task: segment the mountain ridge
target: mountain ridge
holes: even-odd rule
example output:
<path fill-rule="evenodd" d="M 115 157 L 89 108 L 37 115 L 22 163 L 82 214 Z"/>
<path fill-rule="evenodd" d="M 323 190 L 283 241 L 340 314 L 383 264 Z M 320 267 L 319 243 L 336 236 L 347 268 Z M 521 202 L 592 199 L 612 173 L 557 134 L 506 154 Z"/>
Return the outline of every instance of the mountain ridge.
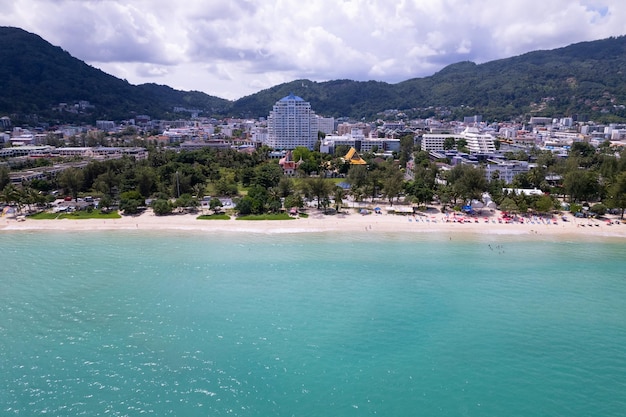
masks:
<path fill-rule="evenodd" d="M 0 79 L 6 80 L 5 87 L 0 89 L 0 114 L 37 114 L 44 118 L 74 121 L 92 121 L 98 118 L 121 120 L 140 114 L 147 114 L 154 118 L 177 118 L 196 110 L 206 116 L 259 118 L 267 116 L 277 100 L 293 92 L 309 101 L 317 114 L 336 117 L 371 118 L 388 109 L 397 109 L 412 117 L 443 116 L 438 107 L 448 107 L 447 118 L 481 113 L 486 119 L 506 120 L 533 115 L 566 116 L 575 115 L 610 121 L 626 121 L 626 85 L 621 68 L 626 68 L 626 36 L 613 37 L 595 41 L 582 42 L 551 50 L 541 50 L 479 64 L 465 60 L 447 66 L 430 76 L 410 79 L 392 84 L 380 81 L 356 81 L 344 79 L 319 82 L 302 79 L 277 85 L 233 101 L 220 98 L 198 91 L 179 91 L 168 86 L 150 83 L 133 85 L 86 64 L 36 35 L 18 28 L 0 27 Z M 53 107 L 64 102 L 73 103 L 83 99 L 95 106 L 82 114 L 53 111 Z"/>

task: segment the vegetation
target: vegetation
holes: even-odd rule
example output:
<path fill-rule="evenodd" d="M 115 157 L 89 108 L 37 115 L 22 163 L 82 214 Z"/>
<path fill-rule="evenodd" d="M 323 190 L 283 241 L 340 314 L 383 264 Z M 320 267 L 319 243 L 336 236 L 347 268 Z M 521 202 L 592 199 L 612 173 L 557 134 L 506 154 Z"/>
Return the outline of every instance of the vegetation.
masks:
<path fill-rule="evenodd" d="M 546 213 L 559 208 L 561 201 L 567 201 L 576 212 L 584 207 L 598 214 L 611 210 L 626 211 L 626 153 L 617 156 L 607 143 L 597 149 L 585 142 L 574 142 L 567 159 L 558 159 L 550 152 L 537 150 L 509 152 L 507 158 L 536 162 L 537 167 L 515 177 L 511 185 L 503 182 L 497 173 L 486 179 L 484 168 L 460 165 L 444 172 L 423 153 L 413 149 L 413 135 L 400 136 L 400 150 L 385 161 L 368 152 L 362 155 L 367 164 L 352 166 L 339 158 L 300 147 L 293 151 L 294 160 L 301 161 L 295 178 L 286 178 L 276 160 L 269 160 L 266 147 L 247 155 L 231 149 L 180 151 L 151 148 L 147 161 L 124 158 L 90 162 L 84 166 L 66 169 L 57 176 L 14 185 L 9 176 L 11 169 L 29 169 L 56 164 L 56 159 L 22 159 L 9 166 L 0 164 L 0 201 L 16 207 L 18 212 L 44 210 L 55 197 L 50 193 L 56 189 L 76 202 L 84 195 L 99 196 L 101 210 L 118 209 L 126 216 L 144 211 L 148 199 L 156 215 L 197 211 L 201 199 L 207 194 L 214 196 L 208 203 L 215 219 L 223 210 L 221 198 L 232 198 L 238 218 L 284 217 L 287 211 L 313 205 L 324 212 L 341 211 L 347 198 L 356 201 L 384 201 L 388 204 L 409 203 L 420 206 L 436 200 L 447 207 L 458 208 L 489 193 L 494 202 L 510 211 Z M 586 115 L 600 122 L 626 120 L 626 84 L 620 71 L 626 62 L 626 36 L 582 43 L 550 51 L 541 51 L 479 65 L 464 61 L 447 67 L 430 77 L 409 80 L 396 84 L 337 80 L 320 83 L 303 80 L 283 84 L 233 102 L 194 92 L 183 92 L 152 84 L 134 86 L 89 66 L 37 36 L 19 29 L 2 27 L 0 31 L 0 78 L 4 81 L 0 98 L 0 116 L 10 113 L 12 121 L 92 122 L 99 118 L 119 120 L 143 113 L 156 118 L 179 117 L 171 112 L 175 107 L 198 110 L 205 115 L 265 116 L 277 99 L 292 92 L 306 97 L 318 114 L 370 119 L 389 109 L 396 109 L 395 114 L 401 118 L 438 116 L 458 119 L 464 115 L 482 114 L 493 121 L 533 115 Z M 104 137 L 94 132 L 73 137 L 73 146 L 103 145 Z M 539 196 L 516 195 L 502 190 L 508 185 L 517 188 L 538 188 L 546 194 Z M 468 144 L 448 139 L 443 147 L 463 151 Z M 132 126 L 115 139 L 119 140 L 140 135 Z M 349 189 L 340 188 L 328 173 L 349 184 Z M 53 145 L 57 139 L 51 134 L 45 140 Z M 559 180 L 549 183 L 546 179 L 549 174 Z M 412 159 L 412 172 L 406 168 Z"/>
<path fill-rule="evenodd" d="M 83 211 L 76 211 L 69 213 L 58 213 L 42 212 L 34 214 L 30 218 L 38 220 L 63 219 L 118 219 L 122 216 L 116 211 L 104 212 L 100 210 L 85 210 Z"/>
<path fill-rule="evenodd" d="M 236 220 L 293 220 L 294 218 L 285 213 L 280 213 L 278 214 L 271 214 L 253 215 L 249 215 L 237 217 Z"/>
<path fill-rule="evenodd" d="M 0 179 L 4 185 L 0 192 L 0 202 L 17 207 L 18 213 L 43 211 L 54 198 L 51 190 L 61 190 L 60 196 L 69 196 L 74 203 L 86 195 L 99 197 L 99 208 L 106 212 L 112 208 L 118 209 L 125 215 L 137 214 L 146 208 L 146 200 L 151 199 L 150 205 L 156 215 L 168 215 L 174 212 L 196 212 L 207 189 L 214 195 L 207 204 L 213 215 L 206 218 L 218 218 L 224 209 L 222 199 L 230 197 L 236 206 L 227 209 L 241 218 L 286 218 L 291 210 L 313 205 L 325 213 L 342 211 L 347 199 L 357 202 L 368 201 L 386 201 L 387 205 L 404 204 L 425 205 L 435 200 L 447 207 L 456 209 L 480 199 L 486 191 L 503 210 L 519 213 L 548 213 L 561 208 L 562 201 L 569 203 L 574 211 L 580 211 L 583 204 L 598 215 L 617 209 L 622 215 L 626 209 L 626 150 L 619 155 L 584 145 L 576 145 L 567 159 L 557 159 L 548 151 L 534 150 L 524 157 L 537 160 L 537 167 L 516 176 L 511 184 L 505 184 L 496 173 L 488 180 L 483 168 L 460 164 L 445 172 L 430 160 L 426 152 L 411 152 L 413 171 L 409 171 L 396 159 L 381 160 L 372 154 L 363 154 L 366 164 L 349 167 L 344 178 L 326 178 L 327 169 L 311 175 L 301 171 L 296 179 L 283 176 L 281 168 L 262 151 L 249 154 L 230 149 L 205 149 L 190 151 L 151 149 L 147 159 L 139 161 L 129 158 L 90 162 L 82 168 L 70 168 L 55 177 L 16 184 L 10 183 L 7 167 L 0 168 Z M 342 165 L 340 159 L 330 158 L 315 151 L 308 151 L 307 158 L 317 161 L 324 161 L 337 172 Z M 545 194 L 531 196 L 504 191 L 506 187 L 541 189 Z M 95 216 L 98 212 L 81 203 L 88 213 L 74 216 Z M 547 184 L 546 177 L 548 173 L 561 179 L 555 183 Z M 348 189 L 338 187 L 338 180 L 350 184 Z M 227 181 L 230 187 L 219 187 Z"/>
<path fill-rule="evenodd" d="M 192 110 L 207 116 L 265 117 L 278 99 L 292 92 L 305 98 L 316 112 L 328 116 L 372 119 L 388 109 L 396 109 L 407 117 L 445 117 L 458 120 L 464 116 L 480 114 L 491 120 L 508 120 L 531 115 L 579 115 L 599 122 L 626 121 L 626 83 L 621 70 L 626 64 L 626 36 L 580 43 L 549 51 L 537 51 L 518 56 L 477 65 L 471 62 L 462 62 L 448 66 L 432 76 L 412 79 L 395 84 L 374 81 L 360 82 L 345 80 L 321 82 L 298 80 L 275 86 L 233 102 L 198 92 L 182 92 L 163 85 L 147 84 L 135 86 L 95 69 L 35 35 L 17 28 L 1 27 L 0 32 L 0 79 L 4 80 L 0 104 L 0 115 L 9 114 L 17 121 L 40 120 L 93 123 L 96 119 L 123 120 L 138 114 L 147 114 L 154 118 L 164 119 L 188 116 Z M 309 170 L 308 160 L 303 169 Z"/>
<path fill-rule="evenodd" d="M 230 216 L 226 214 L 213 214 L 211 215 L 201 215 L 196 218 L 199 220 L 230 220 Z"/>

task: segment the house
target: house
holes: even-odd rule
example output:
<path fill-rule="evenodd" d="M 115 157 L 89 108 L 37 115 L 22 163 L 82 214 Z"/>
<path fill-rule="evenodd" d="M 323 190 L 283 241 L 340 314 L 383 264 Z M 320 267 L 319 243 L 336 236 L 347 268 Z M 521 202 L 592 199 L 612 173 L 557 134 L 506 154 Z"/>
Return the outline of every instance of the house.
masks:
<path fill-rule="evenodd" d="M 294 176 L 298 167 L 303 161 L 301 160 L 297 162 L 293 161 L 292 151 L 288 150 L 283 157 L 279 161 L 279 165 L 282 167 L 284 176 Z"/>

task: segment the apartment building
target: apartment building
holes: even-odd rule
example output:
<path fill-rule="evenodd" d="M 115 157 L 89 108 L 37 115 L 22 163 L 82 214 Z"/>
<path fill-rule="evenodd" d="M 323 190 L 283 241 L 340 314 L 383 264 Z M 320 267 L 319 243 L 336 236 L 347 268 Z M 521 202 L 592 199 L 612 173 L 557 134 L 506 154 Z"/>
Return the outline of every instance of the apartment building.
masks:
<path fill-rule="evenodd" d="M 310 104 L 300 97 L 291 94 L 277 101 L 267 120 L 268 135 L 265 144 L 274 149 L 289 150 L 298 147 L 305 147 L 312 150 L 318 138 L 318 125 L 315 114 L 312 110 Z"/>
<path fill-rule="evenodd" d="M 486 154 L 495 152 L 495 139 L 491 134 L 483 133 L 476 127 L 467 127 L 461 134 L 453 133 L 432 133 L 424 134 L 421 139 L 421 150 L 429 152 L 432 151 L 440 151 L 444 150 L 444 146 L 446 139 L 451 138 L 455 139 L 455 143 L 462 139 L 466 141 L 470 154 Z"/>

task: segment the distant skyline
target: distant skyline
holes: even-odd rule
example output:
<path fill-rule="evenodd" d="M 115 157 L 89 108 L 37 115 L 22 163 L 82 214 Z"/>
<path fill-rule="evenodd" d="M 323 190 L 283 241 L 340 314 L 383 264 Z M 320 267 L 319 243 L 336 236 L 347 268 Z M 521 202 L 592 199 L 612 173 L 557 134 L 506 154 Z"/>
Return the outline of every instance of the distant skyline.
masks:
<path fill-rule="evenodd" d="M 393 83 L 433 74 L 447 65 L 462 61 L 481 63 L 543 49 L 553 49 L 584 41 L 597 40 L 626 34 L 626 3 L 622 0 L 370 0 L 313 0 L 306 2 L 295 0 L 189 0 L 175 4 L 169 0 L 14 0 L 3 5 L 0 26 L 14 26 L 36 34 L 86 63 L 133 84 L 151 83 L 164 84 L 179 90 L 198 90 L 210 95 L 233 100 L 285 82 L 301 79 L 320 81 L 342 79 L 383 81 Z"/>

